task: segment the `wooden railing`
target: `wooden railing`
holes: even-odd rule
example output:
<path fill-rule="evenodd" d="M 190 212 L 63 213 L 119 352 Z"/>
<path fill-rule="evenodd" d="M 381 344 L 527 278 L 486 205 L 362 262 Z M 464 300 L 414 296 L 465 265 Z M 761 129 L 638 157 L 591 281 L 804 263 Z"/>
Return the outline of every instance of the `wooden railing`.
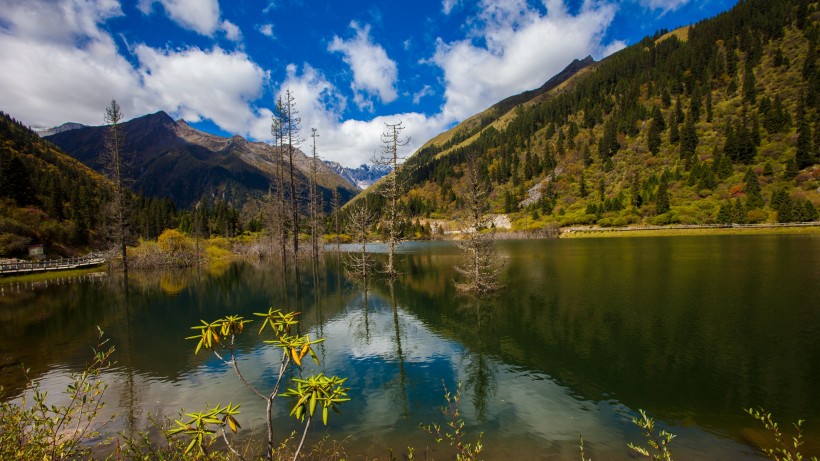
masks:
<path fill-rule="evenodd" d="M 99 256 L 94 255 L 90 256 L 54 259 L 35 262 L 26 261 L 22 261 L 0 264 L 0 276 L 7 275 L 13 275 L 45 271 L 63 270 L 97 266 L 106 263 L 106 259 Z"/>

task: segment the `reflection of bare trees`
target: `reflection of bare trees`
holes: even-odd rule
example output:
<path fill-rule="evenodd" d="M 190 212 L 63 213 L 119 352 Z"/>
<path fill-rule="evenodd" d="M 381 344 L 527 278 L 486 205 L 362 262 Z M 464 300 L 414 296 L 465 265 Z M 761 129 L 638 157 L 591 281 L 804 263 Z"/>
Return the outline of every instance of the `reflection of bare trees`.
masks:
<path fill-rule="evenodd" d="M 356 243 L 360 245 L 360 252 L 350 252 L 345 262 L 348 275 L 354 280 L 362 284 L 366 293 L 368 288 L 369 274 L 371 273 L 374 263 L 367 251 L 367 245 L 369 238 L 369 230 L 372 223 L 375 218 L 375 214 L 371 212 L 365 202 L 361 202 L 350 212 L 351 233 Z"/>
<path fill-rule="evenodd" d="M 472 390 L 472 400 L 479 420 L 485 420 L 488 401 L 496 394 L 497 388 L 495 373 L 495 367 L 491 359 L 489 359 L 486 352 L 487 346 L 485 339 L 492 336 L 492 332 L 488 331 L 492 323 L 491 306 L 481 306 L 480 300 L 469 306 L 465 306 L 475 317 L 473 338 L 475 338 L 474 351 L 465 367 L 465 372 L 467 376 L 465 387 Z"/>
<path fill-rule="evenodd" d="M 404 363 L 404 357 L 401 340 L 401 333 L 398 312 L 398 306 L 393 283 L 389 283 L 390 301 L 392 309 L 395 336 L 396 354 L 399 366 L 399 376 L 400 396 L 403 406 L 403 413 L 405 416 L 409 415 L 409 409 L 407 393 L 407 374 Z"/>

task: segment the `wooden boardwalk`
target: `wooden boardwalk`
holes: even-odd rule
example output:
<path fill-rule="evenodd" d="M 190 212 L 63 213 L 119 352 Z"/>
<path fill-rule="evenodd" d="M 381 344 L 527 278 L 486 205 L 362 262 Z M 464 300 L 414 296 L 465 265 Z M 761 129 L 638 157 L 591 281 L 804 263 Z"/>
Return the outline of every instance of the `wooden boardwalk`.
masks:
<path fill-rule="evenodd" d="M 41 261 L 37 262 L 27 262 L 29 261 L 0 264 L 0 276 L 19 275 L 38 272 L 67 270 L 72 269 L 77 269 L 98 266 L 106 263 L 107 259 L 96 256 L 84 256 L 86 257 L 65 258 Z"/>

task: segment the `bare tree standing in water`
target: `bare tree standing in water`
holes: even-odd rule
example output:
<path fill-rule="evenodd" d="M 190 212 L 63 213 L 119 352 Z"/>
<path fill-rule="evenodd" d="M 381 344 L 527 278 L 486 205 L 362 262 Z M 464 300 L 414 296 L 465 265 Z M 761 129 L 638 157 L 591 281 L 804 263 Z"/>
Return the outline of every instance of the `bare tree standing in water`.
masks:
<path fill-rule="evenodd" d="M 128 277 L 127 241 L 129 224 L 128 219 L 128 193 L 124 186 L 125 178 L 125 137 L 120 125 L 123 115 L 120 107 L 113 98 L 110 104 L 106 109 L 104 121 L 108 126 L 105 136 L 105 149 L 103 155 L 103 160 L 106 173 L 114 185 L 114 193 L 111 210 L 114 229 L 114 238 L 121 254 L 124 277 Z"/>
<path fill-rule="evenodd" d="M 401 139 L 400 134 L 404 128 L 401 121 L 394 124 L 386 124 L 386 131 L 382 133 L 382 154 L 380 158 L 375 159 L 376 164 L 389 165 L 392 169 L 385 182 L 379 190 L 385 198 L 387 209 L 385 215 L 387 230 L 387 238 L 389 247 L 388 260 L 384 272 L 390 279 L 394 279 L 397 275 L 394 262 L 395 248 L 401 240 L 400 228 L 401 220 L 399 209 L 399 201 L 402 193 L 403 185 L 398 176 L 398 162 L 400 158 L 398 154 L 399 148 L 409 143 L 409 138 Z"/>

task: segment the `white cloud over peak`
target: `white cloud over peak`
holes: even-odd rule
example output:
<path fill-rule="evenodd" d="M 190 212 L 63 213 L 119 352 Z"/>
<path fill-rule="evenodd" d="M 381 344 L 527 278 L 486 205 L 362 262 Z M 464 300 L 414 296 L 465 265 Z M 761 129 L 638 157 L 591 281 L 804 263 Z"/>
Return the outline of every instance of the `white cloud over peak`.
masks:
<path fill-rule="evenodd" d="M 145 90 L 153 97 L 156 105 L 165 110 L 179 115 L 187 120 L 195 122 L 207 118 L 226 130 L 235 133 L 247 134 L 253 122 L 258 116 L 251 103 L 261 95 L 264 83 L 269 79 L 267 73 L 242 52 L 227 52 L 219 48 L 207 51 L 196 48 L 175 51 L 154 49 L 144 45 L 137 45 L 135 52 L 140 62 L 140 72 Z"/>
<path fill-rule="evenodd" d="M 538 87 L 572 61 L 590 54 L 600 57 L 623 46 L 620 42 L 602 46 L 603 34 L 614 18 L 616 7 L 612 4 L 585 2 L 578 14 L 570 15 L 563 0 L 545 0 L 546 14 L 529 6 L 525 0 L 507 0 L 493 1 L 485 0 L 482 4 L 482 13 L 477 17 L 469 37 L 453 42 L 438 41 L 435 54 L 430 61 L 442 68 L 446 88 L 443 115 L 445 121 L 460 121 L 509 96 Z"/>
<path fill-rule="evenodd" d="M 397 64 L 390 59 L 382 46 L 374 43 L 370 36 L 370 25 L 362 27 L 357 22 L 352 22 L 350 26 L 356 33 L 355 37 L 348 40 L 335 36 L 328 47 L 328 51 L 342 53 L 344 62 L 349 66 L 353 73 L 353 81 L 350 85 L 354 92 L 354 100 L 361 110 L 369 107 L 372 111 L 372 97 L 377 96 L 384 104 L 394 101 L 398 95 L 395 87 L 398 76 Z"/>
<path fill-rule="evenodd" d="M 300 74 L 296 65 L 290 64 L 287 70 L 287 76 L 276 93 L 283 98 L 286 90 L 290 90 L 301 119 L 301 127 L 305 138 L 311 128 L 316 128 L 320 137 L 317 144 L 317 152 L 321 157 L 352 167 L 371 162 L 374 156 L 380 152 L 381 135 L 385 128 L 385 123 L 394 123 L 402 121 L 407 130 L 402 134 L 411 138 L 411 142 L 402 150 L 401 155 L 408 156 L 425 142 L 444 128 L 438 115 L 430 117 L 419 113 L 407 113 L 376 117 L 369 120 L 342 119 L 341 115 L 346 105 L 346 100 L 339 90 L 318 71 L 305 63 Z M 261 139 L 270 139 L 268 122 L 267 128 L 261 125 L 258 134 Z M 266 137 L 263 129 L 268 129 Z"/>

